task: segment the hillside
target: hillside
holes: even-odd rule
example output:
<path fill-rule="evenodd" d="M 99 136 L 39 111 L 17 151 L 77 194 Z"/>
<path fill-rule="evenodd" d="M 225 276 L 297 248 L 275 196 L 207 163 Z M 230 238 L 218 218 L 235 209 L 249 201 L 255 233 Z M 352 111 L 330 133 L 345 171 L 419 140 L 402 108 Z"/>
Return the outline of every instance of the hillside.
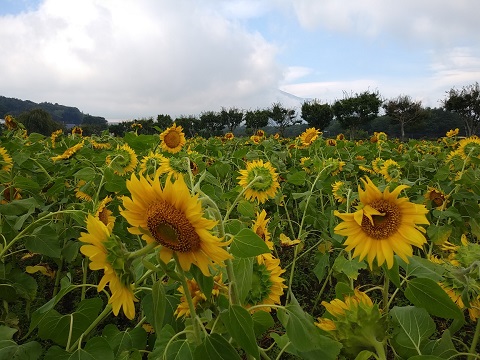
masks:
<path fill-rule="evenodd" d="M 84 115 L 78 108 L 58 104 L 58 103 L 53 104 L 48 102 L 36 103 L 29 100 L 23 100 L 1 96 L 0 97 L 0 118 L 2 118 L 8 114 L 15 116 L 15 117 L 26 111 L 29 111 L 33 109 L 40 108 L 51 114 L 53 120 L 67 124 L 78 124 L 82 123 Z"/>

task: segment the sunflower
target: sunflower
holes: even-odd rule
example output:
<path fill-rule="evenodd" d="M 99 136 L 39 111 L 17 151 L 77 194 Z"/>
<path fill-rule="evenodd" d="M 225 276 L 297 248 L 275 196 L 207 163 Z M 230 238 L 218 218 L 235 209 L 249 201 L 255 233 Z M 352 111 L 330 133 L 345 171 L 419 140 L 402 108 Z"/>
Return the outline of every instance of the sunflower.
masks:
<path fill-rule="evenodd" d="M 323 165 L 325 167 L 329 167 L 329 171 L 330 171 L 332 176 L 335 176 L 339 174 L 343 169 L 343 167 L 347 164 L 343 161 L 338 159 L 331 158 L 327 158 L 329 159 L 324 160 Z"/>
<path fill-rule="evenodd" d="M 161 148 L 165 151 L 172 153 L 178 153 L 186 143 L 185 136 L 183 132 L 183 128 L 181 126 L 177 126 L 175 123 L 160 134 L 161 144 Z"/>
<path fill-rule="evenodd" d="M 334 139 L 327 139 L 326 141 L 326 145 L 335 147 L 337 144 L 336 140 Z"/>
<path fill-rule="evenodd" d="M 51 160 L 56 161 L 61 160 L 65 160 L 70 158 L 82 148 L 83 148 L 84 144 L 84 141 L 81 142 L 65 150 L 63 154 L 53 157 L 51 157 Z"/>
<path fill-rule="evenodd" d="M 95 150 L 100 150 L 109 149 L 111 148 L 111 144 L 107 142 L 97 142 L 96 140 L 92 139 L 90 139 L 90 143 Z"/>
<path fill-rule="evenodd" d="M 102 223 L 108 227 L 110 231 L 112 230 L 114 225 L 115 219 L 112 212 L 107 208 L 107 204 L 111 202 L 112 200 L 111 196 L 107 196 L 102 200 L 100 202 L 95 213 L 95 217 L 99 219 Z"/>
<path fill-rule="evenodd" d="M 153 151 L 150 151 L 149 154 L 143 157 L 140 163 L 139 170 L 140 174 L 146 174 L 150 175 L 155 173 L 162 163 L 162 162 L 165 158 L 164 156 L 158 153 L 154 153 Z"/>
<path fill-rule="evenodd" d="M 297 245 L 301 243 L 301 240 L 299 239 L 295 239 L 293 240 L 291 239 L 286 235 L 282 233 L 279 236 L 280 241 L 280 245 L 283 247 L 291 247 Z"/>
<path fill-rule="evenodd" d="M 334 214 L 343 220 L 334 229 L 336 234 L 347 236 L 345 243 L 347 252 L 354 249 L 353 255 L 361 261 L 367 256 L 370 269 L 375 258 L 380 267 L 385 261 L 389 269 L 393 266 L 394 253 L 398 255 L 406 262 L 413 254 L 412 245 L 420 247 L 426 242 L 424 234 L 426 230 L 416 224 L 429 224 L 426 215 L 428 211 L 424 205 L 409 202 L 406 197 L 398 198 L 400 192 L 409 187 L 405 185 L 398 185 L 392 192 L 387 188 L 382 193 L 367 176 L 366 180 L 362 180 L 365 190 L 358 187 L 360 204 L 357 211 L 353 213 L 341 213 L 335 210 Z"/>
<path fill-rule="evenodd" d="M 460 310 L 467 308 L 469 315 L 470 319 L 475 322 L 480 318 L 480 296 L 476 298 L 469 301 L 469 305 L 470 306 L 466 307 L 462 299 L 462 293 L 456 289 L 445 283 L 441 282 L 439 284 L 441 288 L 445 291 L 452 301 L 457 305 Z"/>
<path fill-rule="evenodd" d="M 14 200 L 18 200 L 22 198 L 21 194 L 20 193 L 20 189 L 14 187 L 9 184 L 4 184 L 6 185 L 5 189 L 1 192 L 2 198 L 0 201 L 0 204 L 6 204 Z"/>
<path fill-rule="evenodd" d="M 271 239 L 271 235 L 267 227 L 270 219 L 266 217 L 266 211 L 262 210 L 261 212 L 256 214 L 256 218 L 253 223 L 253 231 L 261 238 L 262 238 L 267 245 L 270 251 L 274 251 L 274 245 Z M 264 253 L 266 254 L 259 255 L 259 257 L 272 257 L 271 253 Z"/>
<path fill-rule="evenodd" d="M 186 158 L 177 158 L 173 157 L 169 158 L 165 157 L 160 161 L 160 167 L 158 168 L 157 175 L 167 174 L 167 176 L 176 179 L 183 176 L 183 174 L 187 174 L 189 165 Z"/>
<path fill-rule="evenodd" d="M 322 133 L 318 130 L 313 127 L 307 129 L 300 135 L 299 136 L 300 141 L 303 146 L 310 146 Z"/>
<path fill-rule="evenodd" d="M 432 206 L 433 207 L 439 210 L 445 210 L 446 207 L 448 202 L 448 196 L 441 190 L 437 188 L 431 187 L 429 186 L 425 195 L 424 196 L 427 202 L 430 202 Z"/>
<path fill-rule="evenodd" d="M 255 144 L 260 144 L 262 140 L 262 137 L 261 137 L 257 135 L 254 135 L 250 136 L 250 141 L 254 143 Z"/>
<path fill-rule="evenodd" d="M 131 198 L 123 196 L 123 208 L 120 212 L 132 227 L 128 228 L 130 233 L 140 235 L 148 243 L 157 243 L 161 246 L 160 259 L 167 264 L 175 253 L 183 270 L 188 271 L 193 263 L 200 268 L 204 275 L 210 276 L 209 266 L 214 264 L 223 265 L 223 261 L 233 257 L 221 247 L 227 246 L 230 242 L 224 242 L 209 232 L 216 226 L 216 221 L 204 218 L 201 203 L 198 199 L 198 195 L 192 196 L 182 177 L 180 177 L 173 182 L 168 178 L 163 189 L 158 176 L 148 181 L 141 174 L 139 178 L 132 174 L 131 179 L 127 181 L 127 188 L 131 194 Z"/>
<path fill-rule="evenodd" d="M 190 293 L 194 307 L 196 308 L 201 305 L 208 302 L 209 300 L 201 290 L 198 284 L 195 279 L 187 279 L 187 283 L 188 289 Z M 177 289 L 181 294 L 180 303 L 179 303 L 175 312 L 174 313 L 178 318 L 182 316 L 187 317 L 191 315 L 190 310 L 183 286 L 181 286 Z M 223 282 L 221 273 L 213 277 L 214 282 L 212 292 L 212 297 L 218 297 L 220 293 L 225 293 L 227 289 Z"/>
<path fill-rule="evenodd" d="M 447 130 L 446 137 L 450 137 L 449 138 L 457 136 L 459 133 L 459 128 L 455 128 L 457 129 L 452 129 L 448 131 Z"/>
<path fill-rule="evenodd" d="M 81 138 L 83 134 L 83 132 L 82 128 L 76 126 L 72 128 L 71 133 L 71 134 L 75 136 L 75 135 L 79 135 Z"/>
<path fill-rule="evenodd" d="M 87 218 L 86 225 L 87 232 L 82 232 L 79 241 L 86 243 L 88 244 L 80 247 L 80 252 L 90 258 L 89 268 L 92 270 L 104 270 L 104 274 L 97 287 L 97 291 L 101 292 L 108 283 L 112 295 L 109 299 L 114 315 L 117 316 L 121 307 L 127 319 L 133 319 L 135 315 L 135 311 L 134 302 L 137 301 L 133 292 L 134 285 L 131 281 L 132 275 L 123 269 L 123 259 L 119 259 L 118 254 L 122 252 L 118 250 L 122 247 L 112 235 L 111 230 L 100 220 L 89 214 Z M 118 265 L 114 264 L 122 264 L 122 269 L 117 269 Z"/>
<path fill-rule="evenodd" d="M 343 181 L 337 181 L 331 185 L 332 187 L 332 193 L 334 198 L 337 202 L 342 203 L 342 204 L 347 202 L 347 200 L 346 196 L 348 192 L 348 189 Z"/>
<path fill-rule="evenodd" d="M 12 169 L 13 165 L 13 162 L 11 156 L 10 156 L 5 148 L 0 146 L 0 164 L 1 168 L 0 169 L 3 171 L 8 172 Z"/>
<path fill-rule="evenodd" d="M 88 183 L 83 180 L 79 180 L 76 186 L 75 191 L 75 197 L 79 199 L 87 202 L 92 201 L 92 196 L 88 193 L 89 191 L 93 193 L 93 186 L 91 182 L 88 182 Z"/>
<path fill-rule="evenodd" d="M 260 203 L 264 203 L 269 198 L 274 198 L 279 187 L 278 176 L 270 162 L 263 163 L 263 160 L 255 160 L 251 162 L 247 162 L 245 169 L 239 171 L 241 176 L 237 177 L 239 181 L 239 185 L 245 189 L 244 197 L 248 200 L 255 199 Z"/>
<path fill-rule="evenodd" d="M 119 144 L 116 150 L 111 154 L 106 157 L 106 164 L 112 168 L 115 174 L 122 176 L 134 171 L 138 163 L 137 157 L 135 152 L 129 145 L 125 144 L 121 146 Z"/>
<path fill-rule="evenodd" d="M 254 263 L 252 277 L 252 286 L 245 299 L 245 306 L 248 308 L 255 305 L 265 305 L 264 307 L 258 308 L 252 311 L 257 311 L 261 310 L 270 312 L 272 308 L 267 305 L 273 305 L 280 304 L 280 299 L 286 287 L 283 283 L 285 281 L 281 276 L 285 271 L 280 266 L 280 260 L 273 258 L 266 258 L 259 255 Z"/>
<path fill-rule="evenodd" d="M 265 131 L 261 129 L 259 129 L 257 130 L 255 135 L 262 138 L 263 137 L 265 137 Z"/>
<path fill-rule="evenodd" d="M 300 160 L 300 165 L 301 165 L 303 170 L 308 174 L 311 173 L 312 170 L 308 167 L 313 165 L 313 163 L 310 157 L 302 157 Z"/>
<path fill-rule="evenodd" d="M 53 148 L 55 148 L 57 138 L 61 135 L 63 134 L 63 130 L 60 129 L 53 132 L 52 133 L 50 138 L 51 138 L 52 149 Z"/>
<path fill-rule="evenodd" d="M 395 161 L 391 159 L 387 159 L 383 164 L 380 169 L 379 173 L 384 177 L 387 182 L 398 181 L 401 175 L 401 168 L 399 164 Z"/>
<path fill-rule="evenodd" d="M 471 136 L 471 137 L 460 140 L 459 143 L 458 151 L 459 151 L 463 159 L 478 158 L 480 158 L 480 139 L 476 136 Z"/>
<path fill-rule="evenodd" d="M 386 161 L 382 159 L 377 157 L 376 159 L 372 161 L 372 167 L 375 172 L 376 173 L 380 173 L 383 166 L 385 162 Z"/>
<path fill-rule="evenodd" d="M 321 329 L 328 332 L 334 339 L 342 343 L 344 350 L 347 354 L 356 355 L 363 350 L 367 350 L 376 351 L 380 358 L 386 358 L 384 353 L 383 342 L 386 332 L 386 324 L 383 316 L 377 305 L 373 303 L 366 293 L 355 289 L 354 294 L 344 296 L 344 300 L 335 299 L 330 302 L 323 301 L 322 303 L 330 317 L 324 318 L 318 318 L 315 325 Z"/>
<path fill-rule="evenodd" d="M 13 130 L 17 129 L 18 125 L 17 121 L 10 115 L 6 115 L 4 121 L 5 119 L 5 126 L 6 126 L 8 130 Z"/>
<path fill-rule="evenodd" d="M 232 132 L 228 132 L 224 135 L 224 139 L 226 140 L 230 140 L 234 139 L 234 134 Z"/>
<path fill-rule="evenodd" d="M 344 140 L 345 140 L 345 135 L 342 133 L 341 133 L 336 136 L 336 140 L 341 140 L 339 141 Z"/>

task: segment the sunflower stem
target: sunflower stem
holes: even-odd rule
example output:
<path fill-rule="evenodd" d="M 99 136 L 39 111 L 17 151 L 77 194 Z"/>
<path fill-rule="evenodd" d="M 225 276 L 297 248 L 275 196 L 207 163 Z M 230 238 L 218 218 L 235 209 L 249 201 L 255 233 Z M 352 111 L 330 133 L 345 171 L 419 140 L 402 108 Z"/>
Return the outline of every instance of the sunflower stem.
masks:
<path fill-rule="evenodd" d="M 200 329 L 197 317 L 195 306 L 192 299 L 189 287 L 187 282 L 185 273 L 178 259 L 177 255 L 173 252 L 173 256 L 176 262 L 177 266 L 177 271 L 181 280 L 182 286 L 184 290 L 184 294 L 188 304 L 190 313 L 190 316 L 192 320 L 192 324 L 195 343 L 197 345 L 201 345 Z"/>
<path fill-rule="evenodd" d="M 127 255 L 127 259 L 134 259 L 138 257 L 140 257 L 151 252 L 158 244 L 154 242 L 149 244 L 138 250 L 131 252 L 130 251 Z"/>
<path fill-rule="evenodd" d="M 389 302 L 389 285 L 390 281 L 387 275 L 388 274 L 385 274 L 384 279 L 384 284 L 382 292 L 383 298 L 383 309 L 385 316 L 388 316 Z"/>
<path fill-rule="evenodd" d="M 471 360 L 475 358 L 476 350 L 480 334 L 480 321 L 477 319 L 476 327 L 473 339 L 470 347 L 469 352 L 471 355 L 468 356 L 468 360 Z"/>

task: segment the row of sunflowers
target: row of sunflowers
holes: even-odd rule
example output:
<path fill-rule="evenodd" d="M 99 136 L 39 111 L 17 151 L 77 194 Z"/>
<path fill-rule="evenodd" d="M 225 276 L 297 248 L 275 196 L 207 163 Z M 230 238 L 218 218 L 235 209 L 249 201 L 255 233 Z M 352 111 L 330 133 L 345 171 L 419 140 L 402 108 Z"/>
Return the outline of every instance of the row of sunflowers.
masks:
<path fill-rule="evenodd" d="M 52 133 L 50 137 L 28 132 L 10 115 L 0 136 L 0 300 L 0 358 L 37 359 L 183 359 L 430 359 L 479 358 L 480 316 L 480 185 L 480 138 L 459 138 L 457 128 L 436 141 L 398 142 L 380 131 L 366 141 L 347 140 L 343 135 L 326 139 L 318 129 L 310 128 L 294 139 L 266 135 L 260 130 L 250 137 L 237 138 L 230 132 L 219 138 L 186 138 L 181 127 L 174 124 L 158 135 L 138 135 L 136 122 L 124 137 L 100 136 L 84 137 L 80 128 Z"/>

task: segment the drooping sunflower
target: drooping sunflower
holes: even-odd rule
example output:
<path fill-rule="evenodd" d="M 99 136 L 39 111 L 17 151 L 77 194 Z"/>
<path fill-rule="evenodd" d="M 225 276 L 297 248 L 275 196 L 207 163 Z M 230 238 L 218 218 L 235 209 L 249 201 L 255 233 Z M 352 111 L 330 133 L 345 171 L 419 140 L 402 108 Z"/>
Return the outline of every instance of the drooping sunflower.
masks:
<path fill-rule="evenodd" d="M 316 128 L 312 127 L 305 130 L 299 137 L 300 141 L 303 146 L 310 146 L 322 133 L 318 130 Z"/>
<path fill-rule="evenodd" d="M 0 164 L 1 168 L 0 169 L 6 172 L 8 172 L 12 169 L 13 165 L 13 162 L 11 156 L 10 156 L 5 148 L 0 146 Z"/>
<path fill-rule="evenodd" d="M 335 233 L 348 237 L 344 243 L 347 251 L 354 250 L 353 257 L 359 257 L 360 262 L 366 257 L 371 268 L 375 257 L 379 266 L 386 262 L 388 269 L 393 266 L 393 255 L 396 254 L 406 262 L 413 254 L 412 246 L 421 247 L 426 241 L 424 234 L 426 230 L 418 224 L 430 224 L 425 215 L 429 212 L 424 205 L 412 203 L 407 197 L 398 198 L 400 192 L 409 187 L 405 185 L 398 185 L 392 192 L 387 188 L 382 193 L 367 176 L 366 180 L 362 179 L 365 189 L 358 188 L 360 204 L 355 213 L 341 213 L 335 210 L 334 214 L 343 220 L 334 229 Z"/>
<path fill-rule="evenodd" d="M 466 138 L 459 141 L 459 145 L 458 150 L 460 153 L 463 159 L 480 158 L 480 139 L 476 136 L 473 136 Z"/>
<path fill-rule="evenodd" d="M 441 288 L 445 291 L 450 298 L 458 307 L 461 310 L 467 309 L 469 314 L 470 319 L 475 322 L 480 318 L 480 296 L 469 301 L 469 305 L 470 306 L 466 307 L 462 299 L 462 293 L 461 289 L 455 289 L 451 286 L 445 283 L 441 282 L 439 284 Z"/>
<path fill-rule="evenodd" d="M 184 174 L 188 174 L 188 169 L 190 165 L 187 158 L 165 157 L 160 161 L 160 166 L 158 169 L 158 175 L 166 174 L 169 177 L 176 179 L 183 176 Z"/>
<path fill-rule="evenodd" d="M 185 136 L 183 132 L 183 128 L 181 126 L 177 126 L 174 123 L 173 125 L 160 134 L 161 144 L 161 148 L 165 151 L 172 153 L 178 153 L 186 143 Z"/>
<path fill-rule="evenodd" d="M 387 182 L 397 181 L 400 179 L 401 173 L 401 168 L 399 164 L 395 161 L 391 159 L 387 159 L 383 164 L 380 169 L 379 173 L 384 177 Z"/>
<path fill-rule="evenodd" d="M 86 226 L 87 232 L 82 232 L 78 240 L 87 244 L 80 247 L 80 252 L 90 258 L 89 267 L 92 270 L 103 270 L 104 274 L 97 287 L 97 291 L 100 292 L 108 285 L 112 295 L 109 299 L 114 315 L 118 314 L 121 307 L 127 318 L 133 319 L 135 315 L 135 311 L 134 302 L 137 301 L 133 292 L 133 288 L 132 275 L 124 270 L 122 264 L 122 269 L 117 269 L 115 263 L 123 263 L 123 261 L 118 261 L 118 255 L 122 251 L 115 251 L 122 247 L 112 235 L 111 230 L 100 220 L 89 214 L 86 221 Z"/>
<path fill-rule="evenodd" d="M 92 201 L 92 195 L 89 195 L 94 193 L 92 181 L 87 183 L 87 182 L 83 180 L 79 180 L 76 185 L 75 190 L 75 197 L 79 199 L 87 202 Z"/>
<path fill-rule="evenodd" d="M 346 194 L 347 196 L 348 190 L 348 189 L 344 181 L 337 181 L 336 182 L 332 184 L 332 193 L 335 200 L 340 203 L 346 203 L 347 201 Z"/>
<path fill-rule="evenodd" d="M 57 139 L 59 136 L 63 134 L 63 130 L 60 129 L 53 132 L 52 133 L 50 139 L 51 137 L 51 142 L 52 148 L 55 148 Z"/>
<path fill-rule="evenodd" d="M 376 173 L 380 173 L 381 170 L 385 162 L 386 161 L 382 159 L 377 157 L 377 158 L 372 161 L 372 167 L 375 172 Z"/>
<path fill-rule="evenodd" d="M 244 195 L 247 200 L 255 199 L 260 203 L 264 203 L 269 198 L 273 198 L 276 194 L 277 191 L 280 186 L 278 180 L 278 175 L 272 165 L 268 162 L 264 163 L 263 160 L 256 160 L 246 163 L 246 169 L 239 170 L 240 176 L 236 178 L 239 180 L 239 185 L 245 189 L 246 189 Z"/>
<path fill-rule="evenodd" d="M 209 265 L 217 264 L 222 265 L 225 260 L 233 257 L 223 248 L 229 244 L 211 233 L 217 222 L 204 217 L 201 203 L 198 199 L 198 195 L 192 196 L 183 178 L 179 176 L 173 183 L 169 177 L 164 186 L 161 185 L 159 176 L 148 180 L 141 175 L 138 179 L 134 173 L 127 182 L 127 189 L 131 192 L 131 197 L 123 196 L 123 208 L 120 212 L 132 227 L 128 228 L 130 233 L 140 235 L 148 243 L 157 243 L 160 247 L 160 259 L 167 264 L 175 254 L 183 270 L 188 271 L 193 263 L 208 277 L 210 274 Z"/>
<path fill-rule="evenodd" d="M 336 137 L 336 140 L 341 140 L 339 141 L 345 140 L 345 135 L 343 133 L 339 133 Z"/>
<path fill-rule="evenodd" d="M 112 168 L 115 174 L 122 176 L 134 171 L 138 163 L 138 160 L 135 151 L 127 144 L 121 145 L 123 146 L 118 145 L 116 150 L 111 154 L 108 155 L 105 160 L 106 164 Z"/>
<path fill-rule="evenodd" d="M 439 210 L 445 210 L 446 207 L 448 203 L 448 196 L 440 189 L 432 187 L 429 186 L 426 193 L 425 193 L 424 197 L 427 203 L 430 202 L 432 207 L 433 207 Z"/>
<path fill-rule="evenodd" d="M 13 130 L 17 129 L 18 125 L 17 121 L 15 120 L 13 116 L 9 115 L 6 115 L 4 121 L 5 119 L 5 126 L 6 126 L 8 130 Z"/>
<path fill-rule="evenodd" d="M 280 276 L 286 271 L 280 267 L 280 260 L 275 258 L 266 258 L 258 255 L 256 263 L 254 262 L 252 278 L 252 287 L 245 300 L 245 306 L 248 308 L 255 305 L 266 305 L 263 307 L 252 310 L 257 311 L 261 310 L 270 312 L 272 308 L 267 305 L 273 305 L 280 304 L 280 299 L 286 287 L 283 283 L 285 280 Z"/>
<path fill-rule="evenodd" d="M 274 245 L 271 239 L 271 235 L 268 229 L 268 223 L 270 219 L 266 217 L 267 215 L 265 210 L 260 211 L 262 212 L 256 214 L 256 218 L 253 223 L 253 227 L 252 230 L 261 238 L 262 238 L 267 245 L 271 253 L 260 254 L 259 257 L 267 257 L 271 258 L 272 256 L 271 251 L 275 250 L 274 249 Z"/>
<path fill-rule="evenodd" d="M 61 160 L 65 160 L 70 158 L 82 148 L 83 148 L 84 144 L 84 143 L 83 139 L 81 142 L 65 150 L 63 154 L 57 156 L 51 157 L 51 160 L 56 161 Z"/>
<path fill-rule="evenodd" d="M 95 213 L 95 217 L 99 219 L 104 224 L 108 227 L 111 232 L 114 226 L 115 218 L 113 215 L 112 211 L 107 208 L 107 204 L 111 202 L 112 200 L 112 196 L 108 196 L 101 200 L 97 207 L 97 209 Z"/>
<path fill-rule="evenodd" d="M 459 128 L 455 128 L 457 129 L 452 129 L 448 131 L 447 130 L 446 137 L 454 137 L 458 135 L 459 133 Z"/>
<path fill-rule="evenodd" d="M 94 139 L 90 139 L 90 144 L 92 145 L 93 149 L 98 150 L 102 150 L 109 149 L 111 148 L 111 144 L 107 142 L 99 142 Z"/>
<path fill-rule="evenodd" d="M 140 174 L 145 174 L 150 175 L 155 174 L 157 170 L 160 166 L 165 158 L 164 156 L 158 153 L 154 153 L 153 151 L 150 151 L 149 154 L 143 157 L 140 163 L 139 170 Z"/>

